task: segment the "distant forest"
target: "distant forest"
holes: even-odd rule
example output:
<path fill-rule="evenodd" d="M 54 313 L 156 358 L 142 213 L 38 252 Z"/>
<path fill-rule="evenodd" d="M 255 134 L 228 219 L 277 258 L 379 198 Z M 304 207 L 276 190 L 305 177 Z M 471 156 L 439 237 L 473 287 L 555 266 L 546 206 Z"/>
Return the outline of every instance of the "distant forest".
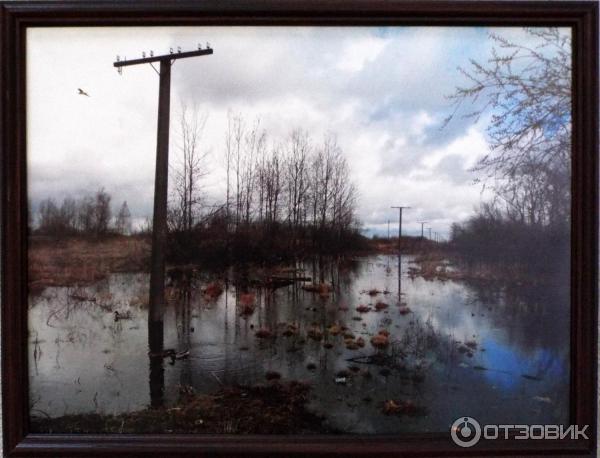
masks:
<path fill-rule="evenodd" d="M 176 147 L 171 156 L 170 179 L 170 195 L 168 209 L 169 247 L 171 258 L 176 261 L 213 260 L 217 258 L 223 260 L 276 260 L 315 252 L 333 253 L 364 246 L 364 239 L 360 234 L 361 225 L 356 216 L 357 191 L 351 180 L 349 166 L 334 134 L 328 134 L 317 144 L 305 130 L 293 129 L 284 139 L 271 141 L 258 120 L 248 124 L 241 115 L 229 114 L 222 157 L 226 183 L 223 201 L 209 204 L 205 190 L 210 163 L 202 142 L 202 135 L 207 115 L 183 107 L 177 128 Z M 100 237 L 115 234 L 147 234 L 152 231 L 149 217 L 143 226 L 134 228 L 127 202 L 123 202 L 118 209 L 111 210 L 111 195 L 102 188 L 93 195 L 75 199 L 67 196 L 59 206 L 52 197 L 41 201 L 35 215 L 29 215 L 33 233 L 57 237 L 80 236 Z"/>

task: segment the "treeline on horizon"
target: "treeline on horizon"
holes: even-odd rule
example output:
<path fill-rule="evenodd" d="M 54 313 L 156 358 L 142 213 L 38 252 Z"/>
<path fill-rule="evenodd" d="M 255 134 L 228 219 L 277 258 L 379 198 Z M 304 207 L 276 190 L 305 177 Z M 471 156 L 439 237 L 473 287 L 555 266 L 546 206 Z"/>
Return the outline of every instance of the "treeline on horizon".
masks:
<path fill-rule="evenodd" d="M 29 229 L 31 233 L 56 237 L 91 236 L 98 238 L 114 234 L 129 235 L 133 233 L 131 214 L 127 202 L 123 202 L 115 213 L 111 206 L 112 196 L 102 188 L 95 193 L 78 198 L 70 197 L 65 197 L 60 205 L 52 198 L 46 198 L 40 202 L 35 213 L 29 203 Z"/>
<path fill-rule="evenodd" d="M 316 254 L 336 254 L 366 248 L 366 238 L 361 235 L 361 225 L 356 216 L 357 191 L 351 180 L 349 166 L 334 134 L 327 134 L 320 143 L 313 141 L 307 131 L 293 128 L 285 138 L 269 142 L 266 130 L 259 128 L 260 122 L 247 123 L 240 115 L 230 115 L 225 137 L 224 168 L 226 179 L 225 194 L 222 201 L 208 204 L 204 184 L 209 171 L 207 152 L 202 147 L 202 133 L 206 117 L 196 110 L 191 113 L 184 109 L 179 120 L 176 145 L 171 158 L 168 212 L 168 255 L 171 262 L 213 262 L 225 265 L 244 261 L 275 262 Z M 126 202 L 113 212 L 110 194 L 102 189 L 93 194 L 76 199 L 68 196 L 59 206 L 52 197 L 41 201 L 34 216 L 30 207 L 30 229 L 33 234 L 61 237 L 79 236 L 99 238 L 116 234 L 133 235 L 149 235 L 153 229 L 149 218 L 142 227 L 133 228 L 130 212 Z"/>

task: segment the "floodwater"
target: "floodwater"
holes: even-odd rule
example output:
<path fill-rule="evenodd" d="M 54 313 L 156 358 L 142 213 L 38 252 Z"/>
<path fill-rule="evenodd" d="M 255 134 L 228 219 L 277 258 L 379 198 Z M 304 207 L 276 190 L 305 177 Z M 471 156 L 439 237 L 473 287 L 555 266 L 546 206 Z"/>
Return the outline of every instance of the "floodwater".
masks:
<path fill-rule="evenodd" d="M 284 380 L 305 380 L 313 386 L 309 408 L 324 415 L 329 426 L 350 433 L 445 432 L 458 416 L 470 416 L 485 424 L 568 424 L 569 370 L 569 288 L 516 286 L 512 289 L 409 277 L 412 256 L 379 255 L 326 265 L 305 265 L 302 274 L 334 284 L 333 291 L 326 295 L 303 290 L 298 283 L 272 290 L 249 286 L 233 286 L 241 273 L 232 273 L 225 292 L 216 300 L 209 300 L 200 292 L 210 279 L 204 272 L 185 289 L 171 288 L 165 319 L 165 348 L 189 352 L 189 358 L 164 363 L 164 403 L 175 404 L 181 386 L 192 386 L 196 392 L 212 393 L 227 385 L 265 383 L 265 372 L 278 371 Z M 81 413 L 113 414 L 144 409 L 151 404 L 150 394 L 147 317 L 148 274 L 116 274 L 91 286 L 77 288 L 51 287 L 29 300 L 30 347 L 30 402 L 32 415 L 53 417 Z M 382 405 L 389 400 L 409 401 L 419 408 L 416 415 L 384 415 Z M 325 332 L 334 323 L 367 342 L 363 348 L 347 349 L 343 336 Z M 243 293 L 254 293 L 257 307 L 250 317 L 240 315 L 239 296 Z M 389 331 L 389 348 L 377 351 L 369 339 L 382 329 Z M 270 329 L 278 337 L 262 340 L 255 335 L 258 329 Z M 317 341 L 307 336 L 311 329 L 323 331 L 324 339 Z M 289 324 L 299 327 L 295 335 L 283 336 Z M 386 310 L 374 311 L 377 301 L 390 305 Z M 355 311 L 360 304 L 373 308 L 365 314 Z M 114 310 L 128 316 L 115 322 Z M 374 288 L 382 292 L 374 297 L 366 292 Z"/>

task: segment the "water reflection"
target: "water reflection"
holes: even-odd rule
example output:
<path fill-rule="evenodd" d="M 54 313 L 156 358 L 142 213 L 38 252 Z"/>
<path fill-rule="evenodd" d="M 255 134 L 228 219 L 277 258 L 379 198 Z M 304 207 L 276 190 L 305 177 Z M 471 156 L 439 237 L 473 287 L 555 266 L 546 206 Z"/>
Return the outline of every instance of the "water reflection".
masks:
<path fill-rule="evenodd" d="M 483 422 L 568 423 L 569 321 L 568 292 L 554 288 L 495 288 L 406 276 L 412 256 L 379 256 L 331 261 L 322 258 L 294 267 L 296 277 L 310 276 L 332 285 L 331 291 L 307 292 L 297 280 L 278 288 L 257 287 L 256 272 L 243 268 L 220 274 L 225 291 L 214 299 L 203 292 L 216 275 L 197 270 L 187 283 L 170 286 L 165 319 L 164 348 L 186 356 L 179 359 L 148 356 L 149 338 L 146 303 L 148 279 L 146 274 L 118 274 L 87 288 L 50 288 L 30 300 L 30 365 L 32 413 L 53 416 L 84 412 L 117 413 L 177 402 L 181 389 L 190 386 L 197 392 L 211 393 L 226 385 L 264 383 L 266 371 L 279 371 L 284 379 L 306 380 L 313 385 L 311 407 L 324 414 L 331 425 L 344 431 L 362 433 L 389 433 L 405 431 L 444 431 L 459 415 L 470 415 Z M 409 418 L 383 415 L 380 408 L 386 399 L 408 399 L 425 409 L 423 415 Z M 390 348 L 378 351 L 368 342 L 380 329 L 390 333 Z M 365 347 L 350 349 L 342 334 L 366 341 Z M 240 312 L 251 297 L 255 310 L 247 317 Z M 276 338 L 257 338 L 260 330 L 276 334 Z M 361 304 L 372 309 L 365 314 L 356 310 Z M 333 325 L 347 329 L 335 335 L 331 330 Z M 114 321 L 115 310 L 128 318 Z M 388 306 L 376 312 L 378 301 Z M 341 383 L 340 371 L 350 372 Z"/>

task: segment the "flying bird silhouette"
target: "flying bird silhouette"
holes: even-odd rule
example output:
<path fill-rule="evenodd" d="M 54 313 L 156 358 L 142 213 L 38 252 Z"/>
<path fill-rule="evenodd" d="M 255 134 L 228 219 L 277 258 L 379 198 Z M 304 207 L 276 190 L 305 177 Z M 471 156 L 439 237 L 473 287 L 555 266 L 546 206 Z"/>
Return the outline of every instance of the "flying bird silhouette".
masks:
<path fill-rule="evenodd" d="M 79 95 L 83 95 L 89 97 L 91 96 L 80 88 L 78 88 L 78 93 Z"/>

